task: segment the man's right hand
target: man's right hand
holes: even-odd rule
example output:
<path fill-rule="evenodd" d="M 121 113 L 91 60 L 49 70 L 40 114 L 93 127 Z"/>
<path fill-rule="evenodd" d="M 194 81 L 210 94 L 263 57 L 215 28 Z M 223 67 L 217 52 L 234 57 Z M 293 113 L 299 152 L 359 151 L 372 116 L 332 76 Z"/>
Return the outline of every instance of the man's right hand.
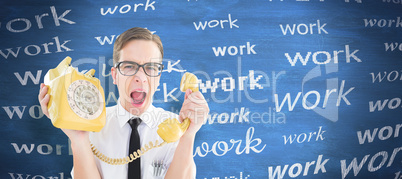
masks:
<path fill-rule="evenodd" d="M 99 171 L 96 165 L 95 160 L 91 148 L 89 138 L 89 131 L 82 131 L 66 129 L 61 129 L 68 137 L 71 141 L 71 146 L 73 154 L 74 172 L 74 178 L 101 178 Z M 50 119 L 48 109 L 48 105 L 50 97 L 48 93 L 48 87 L 42 83 L 40 86 L 40 91 L 38 97 L 43 113 Z"/>
<path fill-rule="evenodd" d="M 47 94 L 48 90 L 48 88 L 45 84 L 41 83 L 40 87 L 40 91 L 38 97 L 38 99 L 40 103 L 42 111 L 50 120 L 48 109 L 48 107 L 47 107 L 50 97 L 50 96 L 51 95 Z"/>

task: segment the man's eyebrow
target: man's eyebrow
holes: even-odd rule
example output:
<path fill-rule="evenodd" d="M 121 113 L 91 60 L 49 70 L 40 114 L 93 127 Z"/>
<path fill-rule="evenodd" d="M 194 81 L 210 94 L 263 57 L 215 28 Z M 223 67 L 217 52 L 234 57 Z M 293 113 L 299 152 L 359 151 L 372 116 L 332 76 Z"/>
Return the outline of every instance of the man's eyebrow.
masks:
<path fill-rule="evenodd" d="M 163 60 L 163 58 L 151 58 L 151 61 L 157 61 L 162 62 Z"/>

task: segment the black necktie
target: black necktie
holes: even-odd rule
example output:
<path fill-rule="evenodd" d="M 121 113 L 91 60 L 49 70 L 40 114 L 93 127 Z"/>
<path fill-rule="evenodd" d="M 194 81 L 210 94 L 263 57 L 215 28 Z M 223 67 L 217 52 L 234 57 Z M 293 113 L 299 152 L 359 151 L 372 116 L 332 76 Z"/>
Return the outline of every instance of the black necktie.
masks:
<path fill-rule="evenodd" d="M 140 139 L 139 134 L 137 128 L 141 122 L 141 119 L 137 117 L 134 117 L 128 121 L 132 129 L 130 140 L 129 153 L 129 155 L 138 150 L 139 148 L 140 150 Z M 141 173 L 140 162 L 140 158 L 138 158 L 132 162 L 128 164 L 128 179 L 141 179 Z"/>

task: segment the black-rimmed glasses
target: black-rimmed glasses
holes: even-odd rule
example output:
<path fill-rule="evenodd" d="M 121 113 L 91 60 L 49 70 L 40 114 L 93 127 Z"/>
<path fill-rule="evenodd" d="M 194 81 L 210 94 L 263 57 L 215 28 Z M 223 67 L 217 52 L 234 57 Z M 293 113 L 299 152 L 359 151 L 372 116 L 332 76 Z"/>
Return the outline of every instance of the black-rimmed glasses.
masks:
<path fill-rule="evenodd" d="M 159 63 L 156 63 L 152 62 L 141 65 L 135 62 L 129 61 L 123 61 L 116 64 L 116 67 L 122 75 L 126 76 L 130 76 L 135 75 L 138 71 L 140 67 L 142 67 L 145 74 L 151 77 L 155 77 L 160 76 L 162 71 L 164 67 L 163 64 Z"/>

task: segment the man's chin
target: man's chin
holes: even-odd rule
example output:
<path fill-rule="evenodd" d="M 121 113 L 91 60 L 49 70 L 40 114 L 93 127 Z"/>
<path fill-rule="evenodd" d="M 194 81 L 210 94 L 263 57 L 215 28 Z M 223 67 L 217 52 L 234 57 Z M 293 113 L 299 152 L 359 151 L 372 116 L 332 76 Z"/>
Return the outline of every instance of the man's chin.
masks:
<path fill-rule="evenodd" d="M 132 101 L 131 104 L 132 107 L 137 108 L 141 108 L 145 105 L 145 101 L 144 101 L 140 103 L 136 102 L 138 103 Z"/>
<path fill-rule="evenodd" d="M 130 103 L 129 107 L 130 106 L 128 110 L 129 112 L 135 115 L 139 115 L 143 113 L 149 105 L 149 101 L 147 99 L 145 100 L 144 101 L 140 103 L 136 103 L 132 100 L 131 99 Z"/>

